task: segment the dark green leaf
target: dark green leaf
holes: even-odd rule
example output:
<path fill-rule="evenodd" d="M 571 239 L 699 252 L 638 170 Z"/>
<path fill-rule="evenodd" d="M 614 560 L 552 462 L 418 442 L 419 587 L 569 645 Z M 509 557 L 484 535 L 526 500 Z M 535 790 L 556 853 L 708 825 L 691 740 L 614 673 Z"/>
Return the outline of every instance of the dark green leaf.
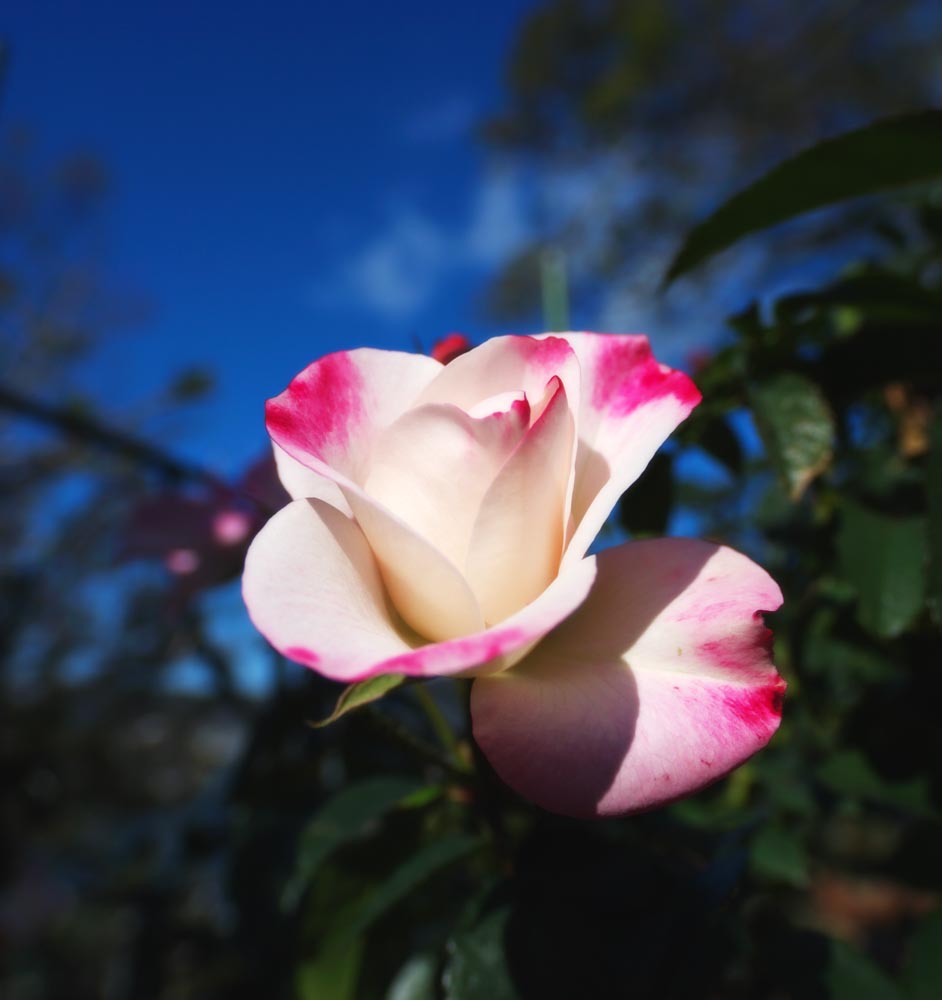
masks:
<path fill-rule="evenodd" d="M 326 803 L 301 835 L 294 872 L 283 892 L 282 905 L 285 910 L 294 907 L 326 858 L 345 843 L 368 834 L 383 815 L 421 791 L 424 786 L 415 779 L 390 776 L 365 780 L 347 787 Z"/>
<path fill-rule="evenodd" d="M 295 986 L 297 1000 L 353 1000 L 364 949 L 363 937 L 356 937 L 345 942 L 344 946 L 320 954 L 314 958 L 303 962 L 297 969 Z"/>
<path fill-rule="evenodd" d="M 795 833 L 783 827 L 777 826 L 767 826 L 762 829 L 752 841 L 750 852 L 750 866 L 755 873 L 768 880 L 787 884 L 799 888 L 807 887 L 810 883 L 807 854 L 802 843 Z"/>
<path fill-rule="evenodd" d="M 721 417 L 709 420 L 700 436 L 698 443 L 705 451 L 724 465 L 735 475 L 741 474 L 743 467 L 743 456 L 742 449 L 739 439 L 726 420 Z"/>
<path fill-rule="evenodd" d="M 930 110 L 883 120 L 820 143 L 787 160 L 721 206 L 691 231 L 669 268 L 664 283 L 668 283 L 744 237 L 804 213 L 848 199 L 904 185 L 942 177 L 942 111 Z"/>
<path fill-rule="evenodd" d="M 930 433 L 930 450 L 926 482 L 927 493 L 929 562 L 927 591 L 931 613 L 937 625 L 942 626 L 942 408 L 937 406 L 933 411 Z"/>
<path fill-rule="evenodd" d="M 387 992 L 385 1000 L 436 1000 L 437 996 L 436 986 L 438 959 L 434 954 L 419 954 L 409 959 L 397 973 Z"/>
<path fill-rule="evenodd" d="M 889 781 L 881 777 L 871 766 L 863 754 L 856 750 L 840 750 L 829 757 L 818 770 L 818 777 L 821 782 L 839 795 L 904 809 L 918 815 L 928 815 L 932 813 L 928 780 L 924 777 L 903 781 Z"/>
<path fill-rule="evenodd" d="M 869 958 L 842 942 L 832 942 L 831 960 L 828 967 L 827 980 L 831 1000 L 903 1000 L 903 994 L 888 976 Z"/>
<path fill-rule="evenodd" d="M 515 1000 L 519 996 L 514 988 L 507 964 L 504 941 L 509 909 L 503 908 L 492 912 L 476 925 L 459 933 L 449 942 L 448 949 L 450 955 L 444 975 L 445 1000 Z"/>
<path fill-rule="evenodd" d="M 896 637 L 909 626 L 922 609 L 926 584 L 925 561 L 927 535 L 925 519 L 918 517 L 894 517 L 875 512 L 848 501 L 843 510 L 837 539 L 840 567 L 845 579 L 855 587 L 858 595 L 857 618 L 861 625 L 871 633 L 884 638 Z"/>
<path fill-rule="evenodd" d="M 914 1000 L 937 1000 L 942 994 L 942 912 L 938 911 L 924 918 L 917 927 L 911 938 L 903 974 L 909 996 Z"/>
<path fill-rule="evenodd" d="M 325 719 L 309 723 L 314 728 L 320 728 L 329 725 L 348 712 L 381 698 L 390 691 L 399 686 L 406 680 L 406 675 L 398 674 L 382 674 L 364 681 L 352 684 L 345 688 L 339 697 L 333 712 Z"/>
<path fill-rule="evenodd" d="M 790 498 L 797 501 L 814 478 L 827 468 L 831 460 L 835 431 L 834 420 L 827 402 L 816 385 L 806 378 L 795 373 L 782 373 L 760 384 L 751 394 L 754 416 L 770 460 L 786 487 Z"/>
<path fill-rule="evenodd" d="M 433 874 L 478 849 L 482 843 L 480 839 L 468 835 L 454 834 L 437 839 L 420 847 L 382 882 L 370 888 L 360 897 L 341 909 L 336 916 L 335 927 L 322 946 L 325 951 L 344 946 L 349 939 L 363 933 L 379 918 Z"/>
<path fill-rule="evenodd" d="M 621 525 L 633 535 L 646 534 L 664 534 L 673 504 L 673 461 L 670 455 L 658 452 L 653 458 L 641 476 L 623 496 L 619 504 L 618 515 Z"/>

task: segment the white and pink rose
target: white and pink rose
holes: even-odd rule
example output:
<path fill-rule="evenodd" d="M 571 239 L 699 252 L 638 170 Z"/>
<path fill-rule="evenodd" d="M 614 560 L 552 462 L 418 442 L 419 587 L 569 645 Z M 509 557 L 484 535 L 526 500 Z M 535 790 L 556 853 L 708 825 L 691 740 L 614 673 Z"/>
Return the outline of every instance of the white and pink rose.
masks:
<path fill-rule="evenodd" d="M 354 682 L 393 672 L 418 677 L 473 676 L 471 703 L 474 736 L 500 776 L 518 792 L 547 809 L 576 816 L 621 814 L 660 805 L 714 781 L 764 746 L 778 727 L 784 686 L 770 659 L 771 635 L 761 616 L 782 604 L 779 588 L 763 569 L 730 548 L 691 539 L 632 541 L 588 557 L 586 552 L 618 499 L 701 397 L 690 379 L 654 360 L 645 337 L 574 333 L 496 338 L 443 364 L 427 356 L 367 349 L 332 354 L 309 366 L 266 409 L 282 482 L 294 500 L 270 520 L 249 548 L 244 575 L 244 596 L 255 626 L 285 655 L 337 681 Z"/>

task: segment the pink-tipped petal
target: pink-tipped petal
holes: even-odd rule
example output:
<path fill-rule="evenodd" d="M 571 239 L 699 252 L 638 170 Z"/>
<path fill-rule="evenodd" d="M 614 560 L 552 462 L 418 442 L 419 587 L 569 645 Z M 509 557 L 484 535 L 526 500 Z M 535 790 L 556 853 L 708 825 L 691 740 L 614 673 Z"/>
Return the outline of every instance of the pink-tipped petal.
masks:
<path fill-rule="evenodd" d="M 411 676 L 447 675 L 476 670 L 492 671 L 504 668 L 573 611 L 591 590 L 595 567 L 589 560 L 556 579 L 538 599 L 496 628 L 434 644 L 424 644 L 401 624 L 391 606 L 369 545 L 356 524 L 325 503 L 304 500 L 291 503 L 271 519 L 248 550 L 242 591 L 252 620 L 273 646 L 291 658 L 337 680 L 351 682 L 386 673 L 404 673 Z"/>
<path fill-rule="evenodd" d="M 572 533 L 564 559 L 570 564 L 583 556 L 622 493 L 639 477 L 659 447 L 700 401 L 700 393 L 686 375 L 658 363 L 653 357 L 647 338 L 640 335 L 617 335 L 582 333 L 551 335 L 554 340 L 564 337 L 580 361 L 582 390 L 577 422 L 579 436 L 572 501 Z"/>
<path fill-rule="evenodd" d="M 273 441 L 301 464 L 336 481 L 340 478 L 360 483 L 368 465 L 376 436 L 410 408 L 420 393 L 443 369 L 439 362 L 421 355 L 364 348 L 331 354 L 310 365 L 295 378 L 284 392 L 266 404 L 266 424 Z"/>
<path fill-rule="evenodd" d="M 563 383 L 554 375 L 545 390 L 546 401 L 542 413 L 497 476 L 483 498 L 467 551 L 466 574 L 488 624 L 500 622 L 536 598 L 558 574 L 563 547 L 574 438 L 574 422 Z"/>
<path fill-rule="evenodd" d="M 459 569 L 431 543 L 361 488 L 383 433 L 409 408 L 420 391 L 443 369 L 439 362 L 425 356 L 365 349 L 329 355 L 305 369 L 281 395 L 269 401 L 266 408 L 267 427 L 275 445 L 300 464 L 338 485 L 349 509 L 368 539 L 396 608 L 411 627 L 427 639 L 438 640 L 481 630 L 484 623 L 473 594 Z"/>
<path fill-rule="evenodd" d="M 763 625 L 760 612 L 774 610 L 781 604 L 781 592 L 767 574 L 744 556 L 723 547 L 686 539 L 662 539 L 624 544 L 583 562 L 598 562 L 594 588 L 582 606 L 511 670 L 474 681 L 471 704 L 475 737 L 500 776 L 519 793 L 551 811 L 582 817 L 622 814 L 651 808 L 695 791 L 723 776 L 766 744 L 779 725 L 784 684 L 770 661 L 770 633 Z"/>
<path fill-rule="evenodd" d="M 573 408 L 578 409 L 580 374 L 576 356 L 565 339 L 549 335 L 541 339 L 527 336 L 507 336 L 494 338 L 451 361 L 421 393 L 419 403 L 451 403 L 469 411 L 483 400 L 505 392 L 524 392 L 531 403 L 542 398 L 548 381 L 555 375 L 563 382 Z"/>
<path fill-rule="evenodd" d="M 406 413 L 379 437 L 364 490 L 376 501 L 389 509 L 459 567 L 464 565 L 472 529 L 482 501 L 496 475 L 528 431 L 531 409 L 522 393 L 493 401 L 477 419 L 455 406 L 444 404 L 425 404 Z"/>

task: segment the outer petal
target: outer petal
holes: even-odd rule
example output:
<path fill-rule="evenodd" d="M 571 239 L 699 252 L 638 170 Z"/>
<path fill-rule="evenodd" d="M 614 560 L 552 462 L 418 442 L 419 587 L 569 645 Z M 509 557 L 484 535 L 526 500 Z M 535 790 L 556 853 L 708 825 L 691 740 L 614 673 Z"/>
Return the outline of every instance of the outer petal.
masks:
<path fill-rule="evenodd" d="M 566 524 L 566 504 L 571 477 L 574 424 L 565 389 L 555 375 L 546 390 L 548 400 L 542 413 L 513 455 L 509 458 L 484 496 L 468 549 L 466 574 L 488 623 L 498 623 L 536 598 L 557 575 L 562 554 Z"/>
<path fill-rule="evenodd" d="M 684 538 L 628 543 L 598 555 L 596 584 L 584 604 L 509 672 L 475 680 L 471 701 L 474 735 L 500 776 L 519 792 L 549 810 L 576 816 L 621 814 L 651 808 L 689 793 L 723 776 L 766 744 L 778 727 L 784 683 L 770 662 L 770 632 L 762 625 L 760 612 L 780 606 L 781 593 L 768 574 L 745 557 L 724 547 Z"/>
<path fill-rule="evenodd" d="M 254 625 L 284 654 L 336 680 L 349 681 L 359 678 L 374 664 L 411 648 L 389 607 L 383 582 L 367 542 L 354 522 L 320 500 L 297 500 L 287 505 L 267 523 L 248 549 L 243 578 L 243 596 Z"/>
<path fill-rule="evenodd" d="M 309 366 L 294 379 L 283 393 L 267 402 L 266 423 L 273 441 L 303 465 L 323 474 L 325 466 L 346 479 L 359 483 L 367 467 L 376 435 L 400 416 L 443 368 L 439 362 L 421 355 L 368 349 L 329 354 Z"/>
<path fill-rule="evenodd" d="M 397 609 L 415 630 L 434 640 L 478 631 L 484 624 L 476 600 L 460 570 L 432 544 L 361 489 L 375 447 L 383 432 L 410 407 L 418 393 L 443 369 L 440 363 L 420 355 L 362 349 L 329 355 L 305 369 L 281 395 L 269 401 L 266 408 L 267 427 L 275 444 L 303 466 L 336 483 L 373 549 Z"/>
<path fill-rule="evenodd" d="M 449 675 L 476 669 L 498 670 L 544 636 L 581 603 L 591 589 L 596 567 L 588 560 L 557 580 L 535 601 L 498 627 L 441 643 L 427 644 L 405 627 L 391 607 L 369 545 L 357 525 L 330 506 L 317 500 L 292 502 L 270 520 L 249 548 L 243 580 L 243 594 L 253 622 L 275 647 L 289 657 L 337 680 L 350 682 L 393 671 L 415 676 Z"/>
<path fill-rule="evenodd" d="M 551 336 L 565 338 L 578 357 L 582 374 L 582 392 L 578 420 L 579 445 L 576 457 L 572 505 L 572 532 L 565 558 L 568 565 L 583 556 L 621 494 L 637 479 L 661 444 L 698 403 L 701 395 L 687 376 L 655 361 L 646 336 L 570 333 Z"/>
<path fill-rule="evenodd" d="M 292 499 L 321 499 L 348 515 L 350 514 L 349 507 L 339 487 L 333 482 L 299 462 L 274 443 L 272 446 L 275 464 L 281 483 Z"/>

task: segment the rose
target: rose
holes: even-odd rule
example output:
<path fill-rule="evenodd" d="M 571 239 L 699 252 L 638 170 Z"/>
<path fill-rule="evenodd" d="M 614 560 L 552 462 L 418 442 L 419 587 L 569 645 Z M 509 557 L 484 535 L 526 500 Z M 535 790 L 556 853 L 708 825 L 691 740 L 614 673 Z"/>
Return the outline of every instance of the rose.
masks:
<path fill-rule="evenodd" d="M 718 779 L 765 744 L 778 726 L 784 684 L 770 662 L 770 637 L 760 613 L 780 606 L 781 594 L 773 579 L 746 557 L 720 545 L 682 538 L 629 542 L 587 558 L 586 551 L 621 493 L 637 478 L 661 443 L 698 403 L 700 395 L 688 377 L 655 362 L 645 337 L 566 334 L 494 339 L 443 366 L 429 357 L 365 349 L 332 354 L 309 366 L 266 409 L 283 483 L 295 499 L 265 526 L 248 552 L 243 587 L 255 626 L 285 655 L 339 681 L 358 681 L 386 673 L 470 676 L 473 735 L 496 770 L 517 791 L 548 809 L 578 816 L 624 813 L 661 804 Z"/>

